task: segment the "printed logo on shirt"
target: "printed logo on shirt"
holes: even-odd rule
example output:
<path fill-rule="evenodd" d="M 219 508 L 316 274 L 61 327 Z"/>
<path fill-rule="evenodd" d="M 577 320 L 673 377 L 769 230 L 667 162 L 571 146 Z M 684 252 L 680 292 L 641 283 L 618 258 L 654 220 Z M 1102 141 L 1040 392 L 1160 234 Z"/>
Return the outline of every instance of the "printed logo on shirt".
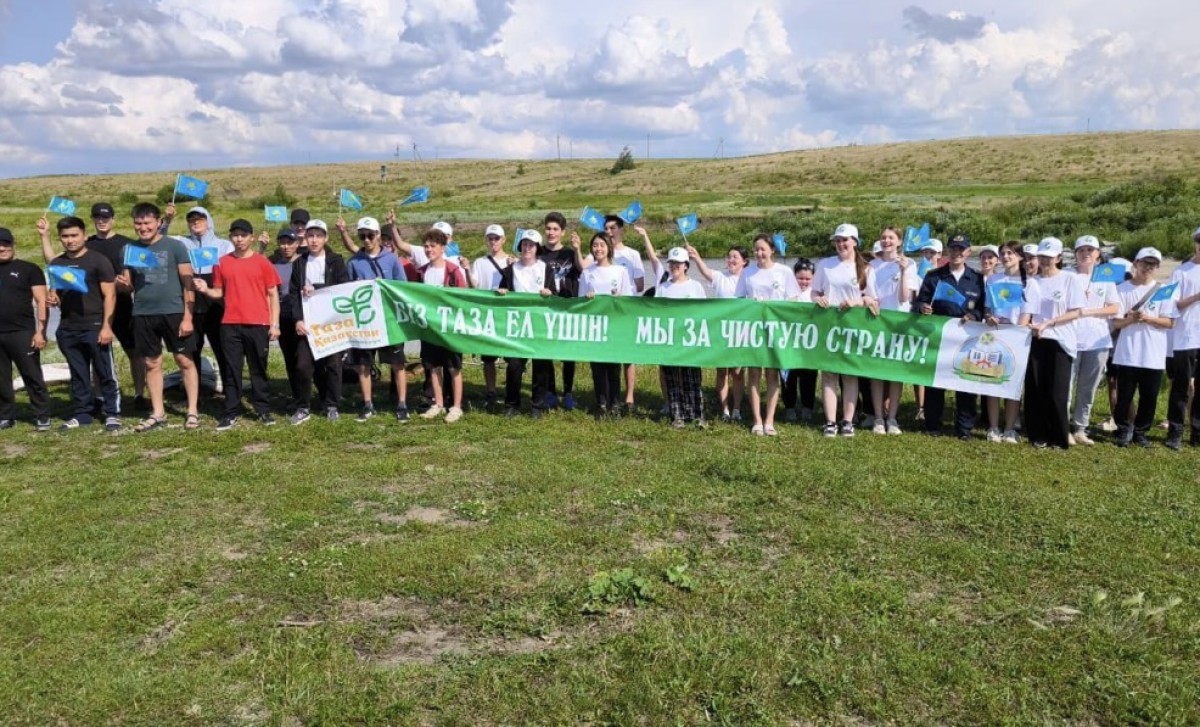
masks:
<path fill-rule="evenodd" d="M 614 279 L 611 284 L 611 295 L 615 296 L 619 293 L 619 282 Z"/>
<path fill-rule="evenodd" d="M 1064 296 L 1064 292 L 1060 290 L 1053 292 L 1052 297 L 1056 300 L 1061 301 Z"/>

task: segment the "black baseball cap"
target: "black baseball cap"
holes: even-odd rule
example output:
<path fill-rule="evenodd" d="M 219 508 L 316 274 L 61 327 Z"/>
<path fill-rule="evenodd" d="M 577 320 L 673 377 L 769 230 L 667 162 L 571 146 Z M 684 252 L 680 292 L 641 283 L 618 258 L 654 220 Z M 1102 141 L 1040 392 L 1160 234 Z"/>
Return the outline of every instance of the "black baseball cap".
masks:
<path fill-rule="evenodd" d="M 277 240 L 281 240 L 285 239 L 295 241 L 299 239 L 297 234 L 289 227 L 284 227 L 279 230 L 276 237 Z"/>
<path fill-rule="evenodd" d="M 0 244 L 14 245 L 15 241 L 11 232 L 8 228 L 0 227 Z"/>
<path fill-rule="evenodd" d="M 253 234 L 253 226 L 248 220 L 242 219 L 235 219 L 230 226 L 230 233 L 239 232 L 247 234 Z"/>
<path fill-rule="evenodd" d="M 971 245 L 969 237 L 965 234 L 959 233 L 950 238 L 947 243 L 947 247 L 959 246 L 960 247 L 970 247 Z"/>
<path fill-rule="evenodd" d="M 91 211 L 91 218 L 108 217 L 115 217 L 114 209 L 111 204 L 104 202 L 106 203 L 97 203 L 92 206 Z"/>
<path fill-rule="evenodd" d="M 311 219 L 310 214 L 306 209 L 300 208 L 292 209 L 290 216 L 290 224 L 296 225 L 299 224 L 307 224 Z"/>

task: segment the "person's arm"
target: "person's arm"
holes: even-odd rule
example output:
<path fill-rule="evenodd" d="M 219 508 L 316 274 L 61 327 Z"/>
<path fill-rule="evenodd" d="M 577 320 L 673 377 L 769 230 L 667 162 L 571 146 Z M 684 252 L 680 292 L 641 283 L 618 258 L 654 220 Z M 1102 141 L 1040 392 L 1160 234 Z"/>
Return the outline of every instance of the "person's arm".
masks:
<path fill-rule="evenodd" d="M 182 288 L 184 308 L 183 315 L 178 333 L 181 338 L 189 336 L 193 333 L 193 313 L 195 300 L 193 279 L 203 282 L 201 278 L 193 275 L 193 269 L 189 261 L 177 264 L 177 269 Z"/>
<path fill-rule="evenodd" d="M 570 239 L 572 248 L 574 252 L 574 266 L 579 273 L 588 268 L 589 264 L 582 254 L 582 241 L 577 231 L 572 230 Z"/>
<path fill-rule="evenodd" d="M 48 322 L 47 286 L 44 283 L 30 287 L 35 306 L 35 331 L 31 341 L 32 349 L 40 351 L 46 346 L 46 333 Z"/>
<path fill-rule="evenodd" d="M 258 245 L 258 252 L 265 255 L 270 243 L 270 236 L 268 232 L 264 230 L 260 234 L 257 239 Z"/>
<path fill-rule="evenodd" d="M 351 255 L 357 254 L 361 247 L 355 243 L 350 234 L 345 219 L 339 215 L 335 224 L 341 238 L 344 247 L 348 250 Z"/>
<path fill-rule="evenodd" d="M 101 328 L 98 335 L 98 343 L 103 346 L 111 344 L 113 340 L 112 321 L 115 309 L 116 293 L 116 288 L 113 282 L 100 281 L 100 287 L 103 304 L 103 315 Z"/>
<path fill-rule="evenodd" d="M 268 286 L 267 294 L 268 298 L 269 316 L 270 325 L 269 330 L 269 339 L 273 341 L 278 340 L 280 333 L 280 304 L 278 286 Z"/>
<path fill-rule="evenodd" d="M 159 229 L 160 234 L 164 236 L 168 235 L 169 229 L 176 215 L 176 206 L 174 202 L 170 202 L 166 205 Z"/>
<path fill-rule="evenodd" d="M 41 242 L 41 249 L 43 257 L 47 263 L 51 262 L 56 256 L 50 237 L 50 225 L 47 217 L 44 215 L 37 221 L 36 226 Z"/>
<path fill-rule="evenodd" d="M 645 247 L 648 260 L 652 262 L 652 269 L 660 265 L 659 260 L 650 238 L 645 228 L 639 225 L 632 228 L 642 236 Z"/>
<path fill-rule="evenodd" d="M 696 265 L 698 271 L 703 278 L 711 285 L 714 278 L 713 271 L 707 265 L 696 249 L 689 243 L 686 247 L 689 257 Z"/>

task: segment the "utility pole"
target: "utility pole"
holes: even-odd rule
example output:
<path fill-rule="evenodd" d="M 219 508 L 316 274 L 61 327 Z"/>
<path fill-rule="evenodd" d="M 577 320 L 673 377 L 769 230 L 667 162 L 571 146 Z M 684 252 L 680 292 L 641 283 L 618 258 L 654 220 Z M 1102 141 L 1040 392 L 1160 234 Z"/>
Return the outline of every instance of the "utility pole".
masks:
<path fill-rule="evenodd" d="M 723 149 L 724 141 L 723 137 L 720 137 L 719 142 L 717 146 L 715 154 L 716 158 L 723 158 Z"/>
<path fill-rule="evenodd" d="M 650 158 L 650 135 L 648 132 L 647 136 L 646 147 L 646 159 L 649 160 Z"/>
<path fill-rule="evenodd" d="M 423 160 L 420 155 L 418 149 L 418 145 L 414 142 L 412 145 L 412 149 L 414 161 L 423 162 Z"/>
<path fill-rule="evenodd" d="M 398 144 L 397 143 L 394 154 L 394 158 L 398 161 L 400 157 L 400 145 Z"/>
<path fill-rule="evenodd" d="M 561 163 L 561 133 L 556 136 L 557 158 Z"/>

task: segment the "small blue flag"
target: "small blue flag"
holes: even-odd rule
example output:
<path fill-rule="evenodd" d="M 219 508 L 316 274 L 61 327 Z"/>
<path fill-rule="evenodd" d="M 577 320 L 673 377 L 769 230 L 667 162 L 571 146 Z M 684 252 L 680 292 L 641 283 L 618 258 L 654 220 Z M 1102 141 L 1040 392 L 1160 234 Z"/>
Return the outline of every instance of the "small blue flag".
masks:
<path fill-rule="evenodd" d="M 84 293 L 88 291 L 85 275 L 82 270 L 65 266 L 51 265 L 47 268 L 50 278 L 51 288 L 56 290 L 73 291 Z"/>
<path fill-rule="evenodd" d="M 363 205 L 362 198 L 348 189 L 342 188 L 339 194 L 339 206 L 345 208 L 353 210 L 363 210 Z"/>
<path fill-rule="evenodd" d="M 264 209 L 266 222 L 271 223 L 286 223 L 288 220 L 288 211 L 286 206 L 265 206 Z"/>
<path fill-rule="evenodd" d="M 967 298 L 955 287 L 944 281 L 940 281 L 936 288 L 931 302 L 945 301 L 960 306 L 967 304 Z"/>
<path fill-rule="evenodd" d="M 590 207 L 585 207 L 579 219 L 583 225 L 598 232 L 604 232 L 604 216 Z"/>
<path fill-rule="evenodd" d="M 988 285 L 987 290 L 992 309 L 998 312 L 1020 307 L 1023 303 L 1024 293 L 1021 284 L 1014 282 L 1003 282 Z"/>
<path fill-rule="evenodd" d="M 773 245 L 776 252 L 780 257 L 786 255 L 787 245 L 784 235 L 781 233 L 775 233 L 773 236 Z"/>
<path fill-rule="evenodd" d="M 177 176 L 177 181 L 175 187 L 175 194 L 199 200 L 203 199 L 207 196 L 208 183 L 197 178 L 181 174 Z"/>
<path fill-rule="evenodd" d="M 159 266 L 157 258 L 153 252 L 144 246 L 133 244 L 127 244 L 124 249 L 124 265 L 126 268 L 141 269 L 153 269 Z"/>
<path fill-rule="evenodd" d="M 444 253 L 445 257 L 450 258 L 454 258 L 461 257 L 461 252 L 457 242 L 452 241 L 446 245 Z"/>
<path fill-rule="evenodd" d="M 924 245 L 930 240 L 930 228 L 929 223 L 924 223 L 919 229 L 911 226 L 906 228 L 905 236 L 903 246 L 903 253 L 912 253 L 919 252 Z"/>
<path fill-rule="evenodd" d="M 917 276 L 923 278 L 929 271 L 933 269 L 934 265 L 932 261 L 922 258 L 917 265 Z"/>
<path fill-rule="evenodd" d="M 1171 300 L 1178 288 L 1179 284 L 1180 283 L 1176 282 L 1161 287 L 1154 293 L 1149 302 L 1151 303 L 1162 302 Z"/>
<path fill-rule="evenodd" d="M 47 209 L 52 212 L 65 216 L 75 215 L 77 207 L 76 202 L 63 197 L 55 196 L 51 200 Z"/>
<path fill-rule="evenodd" d="M 422 186 L 413 189 L 408 197 L 400 203 L 400 206 L 416 203 L 423 203 L 428 201 L 430 196 L 430 188 L 427 186 Z"/>
<path fill-rule="evenodd" d="M 215 247 L 202 247 L 189 250 L 189 258 L 194 269 L 198 272 L 202 269 L 209 268 L 218 264 L 219 256 L 219 249 Z"/>
<path fill-rule="evenodd" d="M 526 233 L 526 229 L 518 227 L 515 231 L 513 249 L 515 253 L 519 254 L 520 243 Z"/>
<path fill-rule="evenodd" d="M 625 209 L 618 213 L 619 217 L 628 224 L 632 224 L 636 222 L 642 217 L 643 209 L 640 201 L 633 201 Z"/>
<path fill-rule="evenodd" d="M 699 220 L 697 214 L 693 213 L 676 219 L 678 229 L 685 238 L 689 233 L 693 232 L 698 228 Z"/>
<path fill-rule="evenodd" d="M 1091 280 L 1092 282 L 1105 283 L 1120 283 L 1124 281 L 1126 272 L 1126 266 L 1118 263 L 1106 263 L 1095 267 Z"/>

